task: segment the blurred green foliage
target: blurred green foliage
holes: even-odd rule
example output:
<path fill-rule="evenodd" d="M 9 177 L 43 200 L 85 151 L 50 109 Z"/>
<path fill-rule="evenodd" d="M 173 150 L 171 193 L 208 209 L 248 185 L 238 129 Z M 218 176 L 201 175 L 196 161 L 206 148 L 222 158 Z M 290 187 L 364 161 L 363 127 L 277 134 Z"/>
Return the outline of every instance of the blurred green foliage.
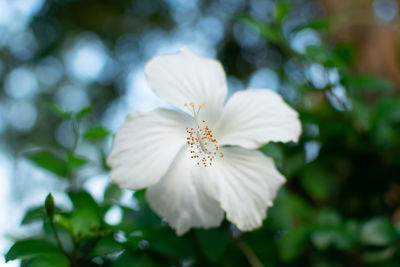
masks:
<path fill-rule="evenodd" d="M 7 261 L 20 259 L 23 267 L 47 266 L 248 266 L 398 266 L 400 259 L 400 189 L 400 101 L 393 84 L 383 78 L 353 73 L 351 66 L 356 54 L 355 48 L 329 40 L 324 33 L 331 25 L 326 18 L 312 18 L 297 25 L 289 32 L 283 30 L 294 9 L 290 1 L 277 1 L 271 11 L 268 21 L 248 15 L 246 7 L 235 15 L 232 21 L 262 36 L 261 46 L 253 50 L 239 45 L 228 31 L 219 45 L 218 55 L 229 74 L 244 80 L 258 67 L 253 61 L 262 50 L 276 55 L 269 65 L 279 76 L 281 88 L 290 88 L 281 92 L 290 104 L 299 112 L 303 127 L 303 134 L 298 144 L 269 143 L 260 150 L 272 157 L 287 180 L 274 203 L 261 229 L 243 234 L 226 220 L 220 228 L 206 230 L 196 229 L 179 238 L 162 219 L 151 211 L 144 199 L 144 191 L 132 192 L 137 206 L 126 206 L 120 202 L 122 191 L 114 184 L 108 184 L 101 201 L 97 201 L 85 190 L 75 174 L 93 162 L 77 153 L 77 148 L 84 143 L 94 144 L 102 153 L 103 160 L 98 168 L 106 171 L 104 145 L 110 136 L 110 131 L 99 124 L 96 119 L 109 101 L 117 96 L 116 84 L 105 86 L 99 83 L 90 85 L 99 88 L 108 87 L 101 95 L 91 95 L 93 106 L 74 112 L 70 112 L 55 104 L 44 107 L 39 115 L 39 122 L 45 120 L 50 126 L 60 121 L 69 121 L 74 127 L 74 146 L 64 148 L 50 138 L 31 139 L 37 146 L 46 147 L 25 155 L 34 165 L 68 181 L 68 196 L 73 206 L 71 210 L 60 207 L 50 194 L 43 205 L 28 210 L 21 225 L 42 222 L 42 231 L 16 241 L 5 256 Z M 57 36 L 53 42 L 39 39 L 40 49 L 33 61 L 55 51 L 72 32 L 94 31 L 110 46 L 121 35 L 128 31 L 137 34 L 159 27 L 168 30 L 174 27 L 169 8 L 161 1 L 151 1 L 156 7 L 156 11 L 148 15 L 129 5 L 127 1 L 46 1 L 46 7 L 31 23 L 32 30 L 38 30 L 49 21 L 57 21 Z M 320 45 L 310 45 L 303 51 L 295 51 L 289 42 L 290 36 L 307 29 L 319 31 L 322 41 Z M 338 77 L 320 87 L 310 77 L 310 66 L 319 65 L 325 74 L 334 73 Z M 122 211 L 122 220 L 113 226 L 105 222 L 105 215 L 116 206 Z M 38 134 L 49 137 L 54 129 L 37 126 Z M 135 16 L 128 19 L 121 14 L 127 9 Z M 50 95 L 42 95 L 41 103 L 49 103 Z M 205 9 L 211 3 L 204 1 L 202 5 Z"/>

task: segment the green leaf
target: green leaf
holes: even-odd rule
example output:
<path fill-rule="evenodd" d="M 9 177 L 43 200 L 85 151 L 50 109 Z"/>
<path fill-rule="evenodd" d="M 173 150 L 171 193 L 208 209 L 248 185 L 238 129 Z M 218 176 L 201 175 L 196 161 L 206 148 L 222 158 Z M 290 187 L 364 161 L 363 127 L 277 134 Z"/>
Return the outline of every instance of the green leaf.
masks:
<path fill-rule="evenodd" d="M 72 153 L 68 153 L 68 166 L 70 170 L 72 170 L 83 167 L 84 166 L 88 163 L 88 160 L 86 158 L 71 154 Z"/>
<path fill-rule="evenodd" d="M 73 229 L 74 237 L 80 239 L 84 239 L 93 237 L 97 236 L 100 226 L 101 222 L 99 212 L 99 208 L 97 204 L 90 194 L 86 192 L 82 191 L 83 192 L 70 192 L 69 196 L 75 208 L 69 219 Z"/>
<path fill-rule="evenodd" d="M 199 229 L 195 231 L 196 240 L 205 256 L 212 262 L 217 262 L 221 257 L 229 244 L 230 234 L 229 225 L 224 226 L 219 228 L 211 229 L 207 230 Z"/>
<path fill-rule="evenodd" d="M 282 37 L 280 33 L 279 29 L 264 22 L 248 16 L 241 16 L 240 19 L 241 21 L 257 30 L 261 35 L 271 42 L 279 44 L 282 43 Z"/>
<path fill-rule="evenodd" d="M 353 248 L 357 241 L 357 229 L 358 228 L 354 229 L 355 224 L 350 226 L 347 222 L 346 224 L 342 224 L 334 225 L 319 227 L 312 231 L 311 238 L 312 243 L 320 250 L 325 250 L 330 246 L 334 246 L 341 250 L 347 251 Z"/>
<path fill-rule="evenodd" d="M 311 235 L 311 240 L 314 245 L 319 249 L 323 250 L 326 249 L 333 243 L 334 239 L 334 235 L 332 230 L 329 226 L 328 228 L 318 229 L 314 231 L 313 232 Z"/>
<path fill-rule="evenodd" d="M 93 141 L 102 140 L 110 135 L 110 133 L 108 130 L 101 126 L 97 126 L 87 130 L 84 135 L 84 138 Z"/>
<path fill-rule="evenodd" d="M 331 25 L 329 20 L 326 18 L 319 18 L 317 19 L 311 20 L 309 21 L 305 24 L 299 26 L 293 29 L 292 32 L 298 32 L 305 29 L 320 30 L 325 30 L 329 29 Z"/>
<path fill-rule="evenodd" d="M 59 105 L 55 103 L 50 103 L 48 107 L 55 115 L 63 119 L 67 119 L 67 120 L 72 118 L 73 113 L 71 112 L 66 111 L 64 108 Z"/>
<path fill-rule="evenodd" d="M 113 262 L 111 266 L 114 267 L 123 267 L 132 266 L 149 267 L 153 267 L 160 266 L 159 264 L 155 264 L 153 260 L 153 259 L 142 253 L 141 254 L 137 254 L 131 253 L 127 250 L 126 250 Z"/>
<path fill-rule="evenodd" d="M 88 208 L 79 208 L 74 211 L 69 219 L 71 223 L 73 228 L 74 236 L 78 239 L 84 239 L 91 238 L 97 236 L 100 226 L 100 218 L 96 210 Z"/>
<path fill-rule="evenodd" d="M 27 259 L 40 256 L 41 255 L 50 254 L 59 252 L 59 250 L 56 246 L 49 242 L 41 239 L 27 239 L 21 240 L 16 242 L 9 250 L 5 256 L 6 262 L 17 259 Z"/>
<path fill-rule="evenodd" d="M 385 122 L 399 122 L 400 120 L 400 99 L 391 97 L 386 97 L 381 99 L 377 106 L 373 111 L 372 118 L 371 118 L 373 126 L 377 127 L 381 126 L 380 123 Z"/>
<path fill-rule="evenodd" d="M 54 216 L 55 210 L 54 198 L 53 197 L 51 193 L 49 193 L 46 198 L 45 201 L 45 208 L 47 216 L 52 220 Z"/>
<path fill-rule="evenodd" d="M 327 199 L 332 188 L 330 173 L 329 173 L 324 169 L 313 164 L 307 168 L 302 172 L 301 177 L 301 182 L 303 187 L 307 192 L 314 200 L 321 201 Z"/>
<path fill-rule="evenodd" d="M 355 122 L 355 125 L 359 131 L 363 132 L 367 132 L 370 130 L 372 109 L 370 105 L 361 99 L 359 98 L 353 97 L 352 102 L 352 110 L 351 114 Z"/>
<path fill-rule="evenodd" d="M 87 106 L 89 107 L 84 108 L 77 113 L 76 115 L 76 119 L 78 119 L 78 120 L 92 113 L 93 111 L 93 107 L 91 106 Z"/>
<path fill-rule="evenodd" d="M 116 184 L 112 183 L 110 183 L 107 187 L 104 193 L 104 202 L 109 203 L 115 203 L 119 200 L 122 195 L 122 191 L 120 187 Z"/>
<path fill-rule="evenodd" d="M 316 217 L 316 222 L 318 225 L 327 226 L 336 226 L 342 223 L 342 219 L 338 213 L 338 212 L 332 209 L 328 208 L 324 208 L 320 210 L 319 210 Z"/>
<path fill-rule="evenodd" d="M 54 217 L 54 222 L 60 226 L 64 229 L 72 236 L 74 235 L 74 231 L 72 223 L 69 220 L 69 219 L 62 215 L 58 214 L 57 213 Z"/>
<path fill-rule="evenodd" d="M 388 92 L 392 92 L 394 88 L 394 86 L 392 82 L 384 78 L 375 76 L 369 76 L 363 75 L 355 76 L 351 75 L 349 79 L 349 87 L 353 89 L 359 90 L 364 89 L 371 89 L 379 91 Z"/>
<path fill-rule="evenodd" d="M 86 207 L 90 208 L 97 209 L 98 206 L 96 202 L 91 195 L 87 192 L 83 191 L 78 191 L 80 192 L 69 192 L 68 195 L 72 202 L 75 208 L 79 208 Z"/>
<path fill-rule="evenodd" d="M 22 225 L 25 225 L 31 223 L 35 221 L 42 220 L 45 216 L 45 211 L 42 205 L 41 206 L 30 209 L 26 212 L 21 222 Z"/>
<path fill-rule="evenodd" d="M 93 250 L 92 254 L 96 256 L 104 256 L 123 250 L 124 248 L 123 244 L 120 243 L 115 240 L 112 235 L 107 235 L 100 240 Z"/>
<path fill-rule="evenodd" d="M 47 255 L 43 255 L 30 261 L 28 265 L 25 267 L 69 267 L 70 263 L 68 259 L 63 254 L 59 253 L 53 253 L 55 254 Z"/>
<path fill-rule="evenodd" d="M 169 256 L 178 258 L 187 257 L 194 257 L 195 251 L 189 239 L 185 237 L 179 237 L 168 227 L 164 227 L 157 229 L 152 229 L 152 232 L 146 236 L 150 244 L 150 248 L 162 254 Z"/>
<path fill-rule="evenodd" d="M 335 65 L 336 65 L 331 52 L 326 48 L 321 46 L 313 45 L 311 45 L 306 47 L 305 55 L 308 60 L 324 65 L 326 67 L 335 67 Z"/>
<path fill-rule="evenodd" d="M 336 57 L 346 64 L 349 65 L 351 65 L 355 58 L 356 51 L 355 47 L 349 44 L 337 44 L 334 49 L 333 52 L 335 56 Z M 353 74 L 349 75 L 352 76 Z"/>
<path fill-rule="evenodd" d="M 302 252 L 304 250 L 307 243 L 310 231 L 309 227 L 305 226 L 299 226 L 288 231 L 282 239 L 279 245 L 279 252 L 281 259 L 285 262 L 290 262 L 296 259 Z"/>
<path fill-rule="evenodd" d="M 67 176 L 68 173 L 67 164 L 63 159 L 49 152 L 45 151 L 37 151 L 39 152 L 30 153 L 27 157 L 28 159 L 38 166 L 59 176 L 63 177 Z"/>
<path fill-rule="evenodd" d="M 340 70 L 346 70 L 347 66 L 344 60 L 334 53 L 328 47 L 316 45 L 311 45 L 306 47 L 305 53 L 304 58 L 305 56 L 305 60 L 311 61 L 322 65 L 327 68 L 337 68 Z"/>
<path fill-rule="evenodd" d="M 274 159 L 274 160 L 278 162 L 282 162 L 283 158 L 283 153 L 281 148 L 279 144 L 270 142 L 270 143 L 267 144 L 260 148 L 260 151 Z"/>
<path fill-rule="evenodd" d="M 391 223 L 389 219 L 382 217 L 376 217 L 365 222 L 361 229 L 361 241 L 366 244 L 371 245 L 382 246 L 387 245 L 393 241 L 396 237 L 396 231 L 393 224 Z"/>
<path fill-rule="evenodd" d="M 389 247 L 384 249 L 376 251 L 367 251 L 362 254 L 362 259 L 364 263 L 371 264 L 387 263 L 396 253 L 396 249 L 392 247 Z"/>
<path fill-rule="evenodd" d="M 298 196 L 288 191 L 284 191 L 285 193 L 282 199 L 283 204 L 286 210 L 288 210 L 291 215 L 298 219 L 302 219 L 304 221 L 309 223 L 313 218 L 315 214 L 315 211 L 305 200 Z"/>
<path fill-rule="evenodd" d="M 289 179 L 293 178 L 296 175 L 301 171 L 305 163 L 305 158 L 304 151 L 297 151 L 299 152 L 292 153 L 288 155 L 284 158 L 283 165 L 283 169 L 282 171 L 286 178 Z"/>
<path fill-rule="evenodd" d="M 276 20 L 280 23 L 284 22 L 284 20 L 288 14 L 291 8 L 291 3 L 287 1 L 281 1 L 277 3 L 275 7 L 275 14 Z"/>

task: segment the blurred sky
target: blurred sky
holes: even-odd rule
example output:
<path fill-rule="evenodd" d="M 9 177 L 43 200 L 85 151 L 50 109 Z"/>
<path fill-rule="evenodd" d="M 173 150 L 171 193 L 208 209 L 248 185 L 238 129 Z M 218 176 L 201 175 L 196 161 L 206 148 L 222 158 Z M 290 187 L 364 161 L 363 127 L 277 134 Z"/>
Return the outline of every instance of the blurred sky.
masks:
<path fill-rule="evenodd" d="M 95 33 L 86 32 L 79 35 L 65 51 L 61 58 L 46 58 L 37 67 L 23 66 L 6 73 L 4 91 L 11 100 L 0 104 L 0 133 L 7 125 L 22 132 L 31 130 L 37 121 L 38 110 L 31 100 L 34 95 L 47 90 L 45 85 L 51 86 L 59 81 L 64 71 L 69 77 L 70 82 L 61 86 L 55 95 L 55 102 L 70 110 L 79 110 L 90 104 L 84 85 L 94 80 L 104 84 L 115 75 L 113 69 L 118 63 Z M 0 252 L 6 252 L 11 243 L 7 236 L 26 236 L 30 230 L 39 229 L 40 225 L 21 228 L 19 224 L 26 209 L 43 203 L 46 195 L 52 191 L 57 203 L 69 208 L 70 204 L 63 191 L 67 185 L 57 179 L 53 179 L 21 157 L 13 157 L 4 144 L 0 142 Z M 198 15 L 198 1 L 166 0 L 172 8 L 174 19 L 179 22 L 177 28 L 168 34 L 161 32 L 152 32 L 144 36 L 142 41 L 144 58 L 148 59 L 157 54 L 175 52 L 185 45 L 201 55 L 211 57 L 216 57 L 216 45 L 221 39 L 229 20 L 244 1 L 232 0 L 228 4 L 218 3 L 223 6 L 224 14 L 203 14 L 200 19 L 194 20 Z M 125 92 L 122 97 L 110 105 L 103 119 L 103 124 L 114 132 L 121 124 L 128 113 L 137 110 L 148 111 L 160 106 L 169 106 L 152 92 L 147 83 L 143 71 L 144 61 L 138 61 L 137 55 L 126 48 L 130 36 L 121 36 L 117 47 L 124 56 L 120 61 L 126 61 L 126 67 L 121 84 L 121 91 Z M 23 59 L 29 59 L 37 44 L 32 33 L 27 27 L 31 19 L 42 6 L 45 0 L 0 0 L 0 47 L 8 46 L 14 54 Z M 277 74 L 272 69 L 262 68 L 253 73 L 248 84 L 244 84 L 234 77 L 228 77 L 229 85 L 231 92 L 249 87 L 278 90 L 280 86 Z M 394 19 L 397 15 L 397 2 L 393 0 L 377 0 L 372 3 L 376 17 L 383 22 Z M 303 30 L 291 38 L 291 45 L 296 51 L 303 52 L 307 45 L 321 43 L 318 33 L 311 30 Z M 310 78 L 317 88 L 323 88 L 328 81 L 335 83 L 338 76 L 336 69 L 325 74 L 322 67 L 316 64 L 309 67 Z M 104 188 L 108 183 L 107 173 L 97 173 L 93 170 L 87 170 L 92 178 L 86 184 L 86 188 L 100 200 Z M 260 38 L 258 34 L 241 25 L 234 25 L 233 34 L 243 46 L 250 46 Z M 251 11 L 253 16 L 264 16 L 272 1 L 251 1 Z M 56 137 L 62 145 L 69 146 L 73 140 L 68 135 L 68 124 L 60 124 L 56 131 Z M 109 223 L 116 223 L 121 212 L 116 208 L 110 211 L 106 218 Z M 309 144 L 309 159 L 316 156 L 319 144 Z M 91 147 L 83 147 L 78 152 L 91 157 Z M 17 261 L 6 264 L 1 256 L 0 266 L 19 266 Z M 339 85 L 336 93 L 345 99 L 344 90 Z M 126 193 L 125 202 L 131 201 L 130 194 Z M 3 75 L 2 64 L 0 60 L 0 75 Z"/>

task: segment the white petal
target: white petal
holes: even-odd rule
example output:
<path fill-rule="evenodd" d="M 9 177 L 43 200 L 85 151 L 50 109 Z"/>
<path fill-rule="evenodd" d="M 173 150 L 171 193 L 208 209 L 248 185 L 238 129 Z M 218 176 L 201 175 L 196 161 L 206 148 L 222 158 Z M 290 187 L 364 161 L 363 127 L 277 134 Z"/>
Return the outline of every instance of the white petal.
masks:
<path fill-rule="evenodd" d="M 242 91 L 236 92 L 228 101 L 215 131 L 218 137 L 219 144 L 239 145 L 246 148 L 253 149 L 271 141 L 280 142 L 297 141 L 301 132 L 301 124 L 298 118 L 297 112 L 284 102 L 281 96 L 271 90 L 263 89 L 250 89 Z"/>
<path fill-rule="evenodd" d="M 111 179 L 121 187 L 135 190 L 147 187 L 157 182 L 165 173 L 178 152 L 186 142 L 185 127 L 188 127 L 192 123 L 190 118 L 184 114 L 172 110 L 164 109 L 157 109 L 147 113 L 136 113 L 129 115 L 124 123 L 115 136 L 113 147 L 111 153 L 107 159 L 107 163 L 111 168 Z"/>
<path fill-rule="evenodd" d="M 185 106 L 185 103 L 193 102 L 197 106 L 206 103 L 200 114 L 200 118 L 206 120 L 210 123 L 217 120 L 220 116 L 227 93 L 227 86 L 225 74 L 223 68 L 219 62 L 215 60 L 198 56 L 191 52 L 189 49 L 185 48 L 180 52 L 176 54 L 163 55 L 155 57 L 148 62 L 145 67 L 145 72 L 149 83 L 153 90 L 171 104 L 182 110 L 191 114 Z"/>
<path fill-rule="evenodd" d="M 272 202 L 276 195 L 278 190 L 285 180 L 283 176 L 277 171 L 272 160 L 264 155 L 260 151 L 249 150 L 239 147 L 223 147 L 221 150 L 225 156 L 214 163 L 213 168 L 203 168 L 203 178 L 200 182 L 205 191 L 213 195 L 215 199 L 219 201 L 222 209 L 226 211 L 227 219 L 237 225 L 240 230 L 245 231 L 252 230 L 261 226 L 263 220 L 266 216 L 266 211 L 268 206 L 272 206 Z"/>
<path fill-rule="evenodd" d="M 153 210 L 161 217 L 165 218 L 171 227 L 175 229 L 178 235 L 182 235 L 192 227 L 201 227 L 206 228 L 219 226 L 223 218 L 223 212 L 219 206 L 217 201 L 209 197 L 205 191 L 198 187 L 198 180 L 203 179 L 198 175 L 201 168 L 195 164 L 194 160 L 190 158 L 190 154 L 189 149 L 185 147 L 179 153 L 173 164 L 164 177 L 156 184 L 147 189 L 146 198 Z"/>

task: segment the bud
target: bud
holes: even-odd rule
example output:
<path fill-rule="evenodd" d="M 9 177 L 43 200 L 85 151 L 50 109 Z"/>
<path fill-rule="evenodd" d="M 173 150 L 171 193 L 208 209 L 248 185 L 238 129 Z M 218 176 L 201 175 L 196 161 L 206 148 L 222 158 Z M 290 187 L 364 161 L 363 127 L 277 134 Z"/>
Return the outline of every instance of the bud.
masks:
<path fill-rule="evenodd" d="M 52 219 L 54 215 L 55 211 L 55 208 L 54 201 L 53 197 L 51 193 L 49 193 L 46 198 L 45 201 L 45 207 L 47 216 Z"/>

